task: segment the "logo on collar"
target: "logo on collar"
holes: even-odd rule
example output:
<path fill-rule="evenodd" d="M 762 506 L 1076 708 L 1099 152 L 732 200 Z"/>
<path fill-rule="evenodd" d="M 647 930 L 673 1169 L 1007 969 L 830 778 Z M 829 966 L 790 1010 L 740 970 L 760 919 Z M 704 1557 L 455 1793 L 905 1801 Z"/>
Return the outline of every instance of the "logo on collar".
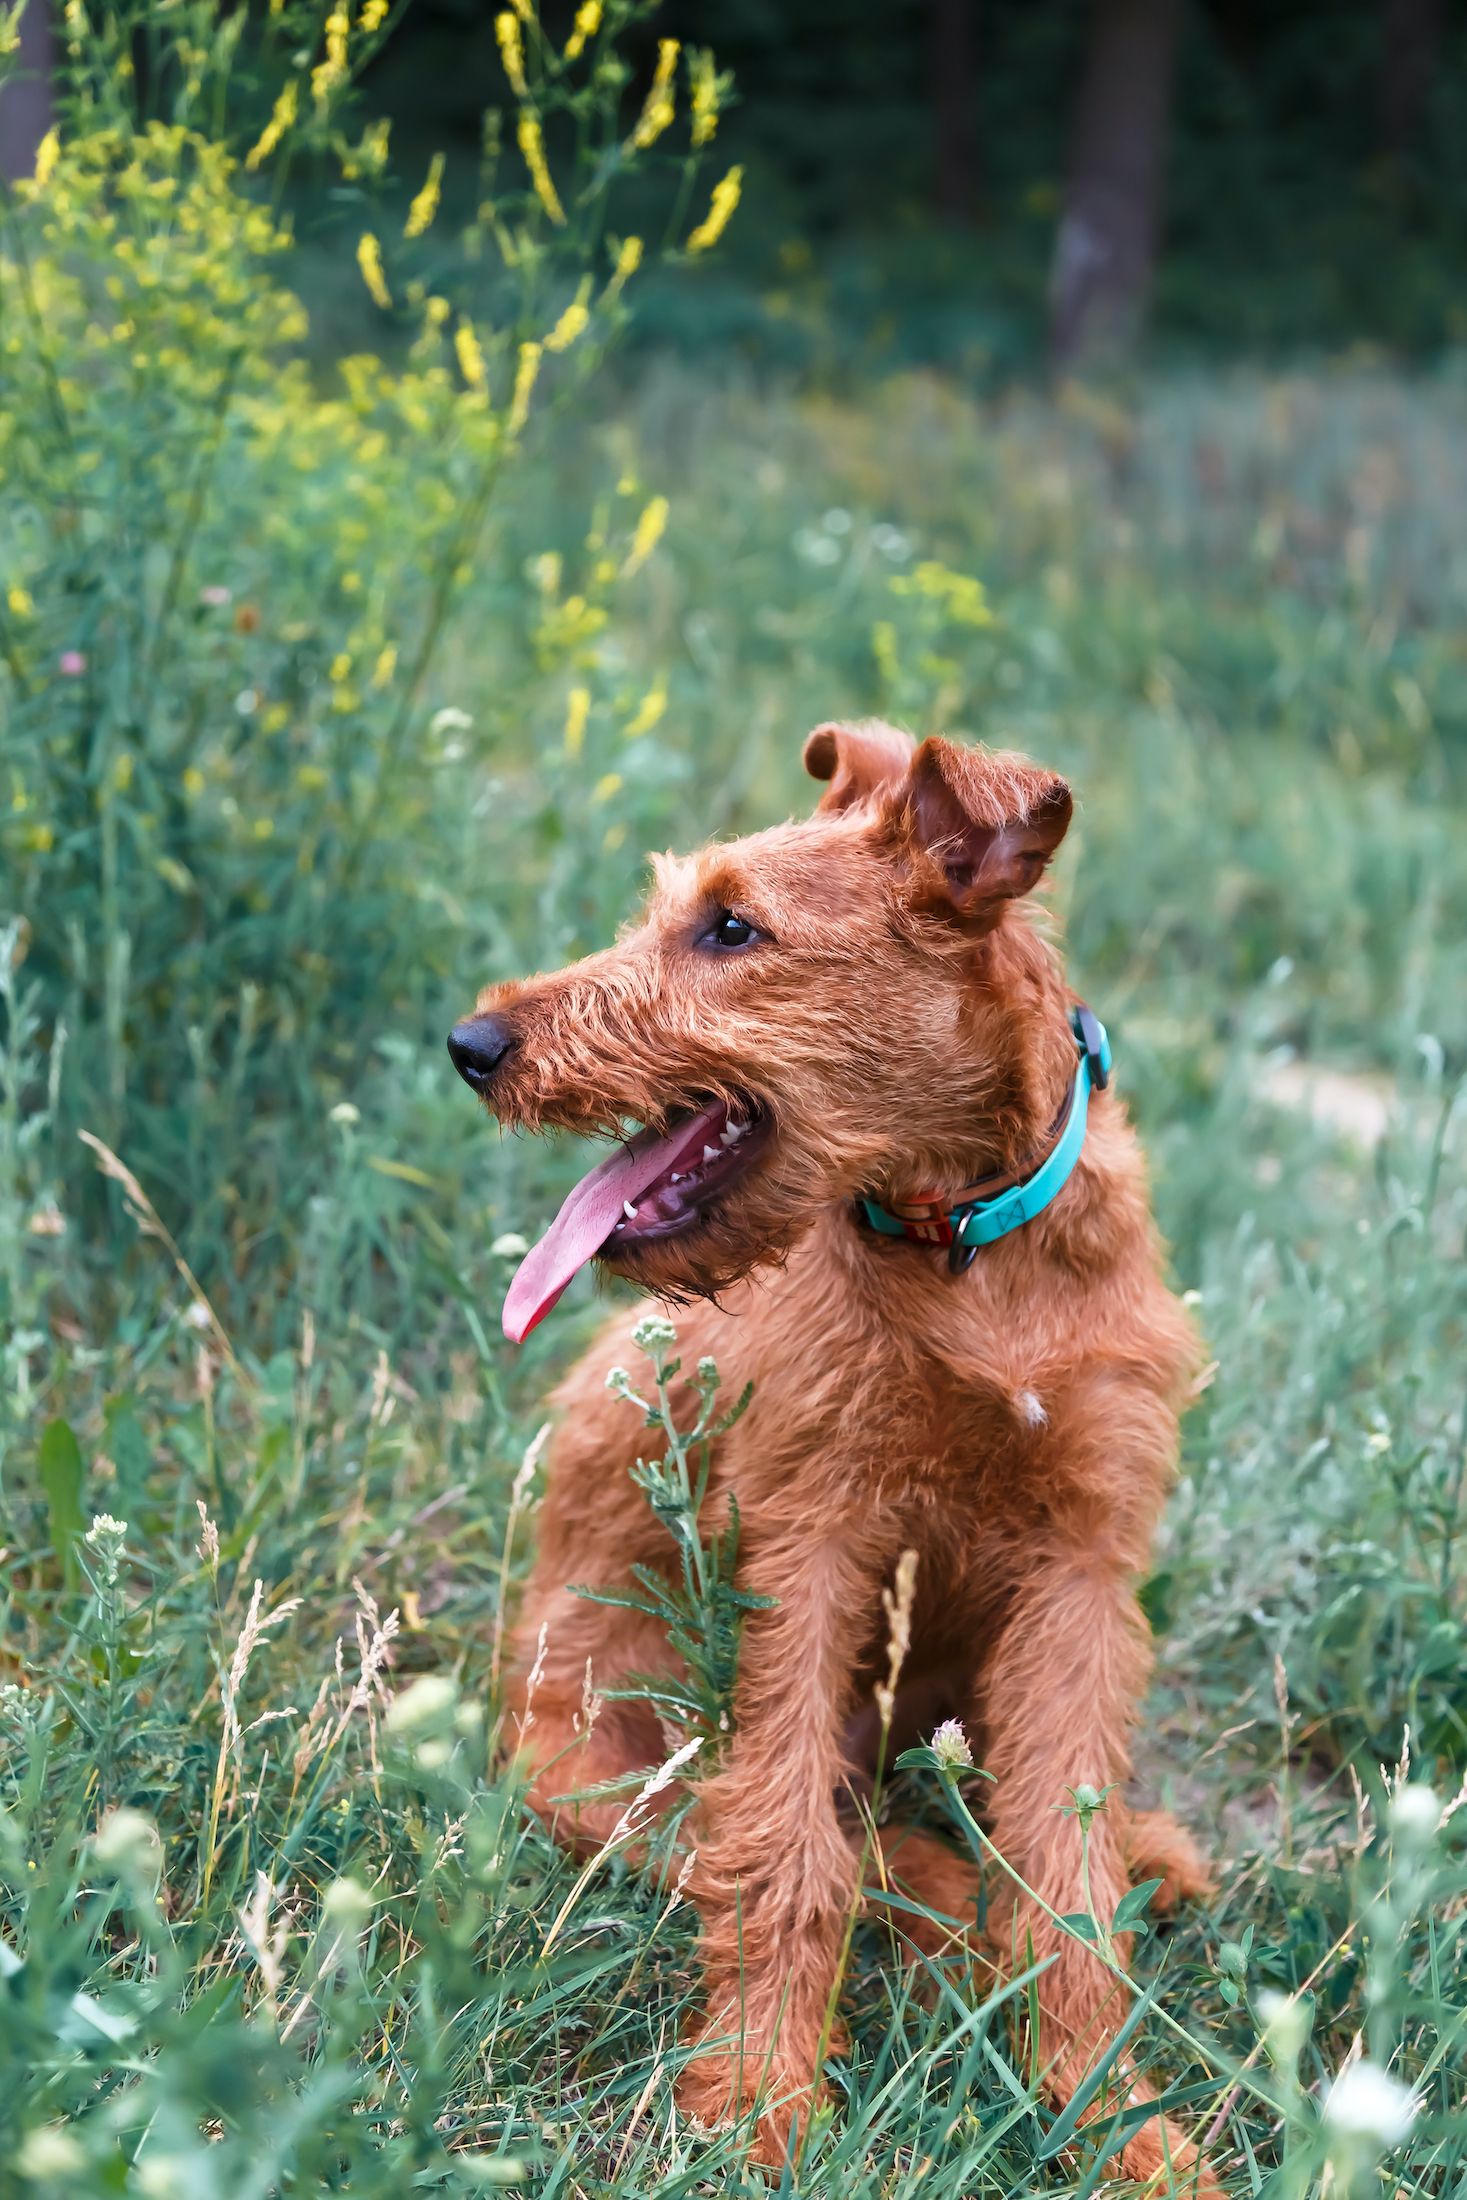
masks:
<path fill-rule="evenodd" d="M 947 1248 L 950 1271 L 963 1273 L 981 1249 L 1029 1222 L 1053 1201 L 1073 1171 L 1085 1142 L 1090 1092 L 1107 1089 L 1113 1057 L 1105 1028 L 1083 1002 L 1071 1011 L 1071 1028 L 1079 1055 L 1075 1076 L 1051 1132 L 1045 1157 L 1027 1174 L 969 1185 L 958 1196 L 934 1194 L 902 1201 L 890 1210 L 864 1195 L 856 1202 L 869 1226 L 879 1234 Z"/>

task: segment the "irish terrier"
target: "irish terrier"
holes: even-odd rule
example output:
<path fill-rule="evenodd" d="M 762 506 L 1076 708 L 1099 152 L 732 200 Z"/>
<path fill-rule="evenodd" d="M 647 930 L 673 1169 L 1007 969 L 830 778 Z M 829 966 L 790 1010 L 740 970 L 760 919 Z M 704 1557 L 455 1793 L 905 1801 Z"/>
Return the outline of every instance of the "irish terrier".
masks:
<path fill-rule="evenodd" d="M 821 726 L 804 748 L 807 769 L 827 786 L 813 816 L 681 859 L 660 856 L 646 913 L 615 945 L 561 972 L 489 988 L 448 1042 L 456 1067 L 505 1124 L 629 1137 L 574 1190 L 511 1284 L 504 1327 L 521 1339 L 590 1259 L 660 1300 L 689 1306 L 679 1334 L 686 1365 L 709 1353 L 733 1390 L 753 1378 L 754 1404 L 716 1449 L 713 1487 L 738 1495 L 745 1585 L 776 1600 L 746 1622 L 731 1747 L 700 1795 L 695 1875 L 708 2005 L 679 2096 L 707 2124 L 754 2114 L 761 2158 L 777 2162 L 821 2091 L 820 2055 L 862 1849 L 837 1801 L 855 1772 L 853 1736 L 885 1654 L 882 1593 L 905 1549 L 918 1552 L 909 1675 L 962 1713 L 993 1786 L 983 1791 L 992 1839 L 1018 1881 L 988 1887 L 987 1931 L 1006 1966 L 1039 1961 L 1040 2053 L 1054 2098 L 1067 2099 L 1115 2037 L 1131 1997 L 1098 1955 L 1052 1920 L 1085 1909 L 1075 1788 L 1110 1792 L 1088 1829 L 1089 1900 L 1107 1927 L 1133 1875 L 1163 1877 L 1163 1898 L 1205 1890 L 1207 1872 L 1181 1826 L 1124 1800 L 1130 1731 L 1151 1659 L 1137 1593 L 1173 1464 L 1195 1338 L 1163 1280 L 1140 1150 L 1106 1075 L 1104 1034 L 1068 991 L 1056 951 L 1024 907 L 1070 823 L 1066 782 L 1024 760 L 869 724 Z M 641 1429 L 604 1383 L 646 1305 L 617 1313 L 563 1384 L 537 1563 L 519 1630 L 519 1697 L 545 1631 L 528 1740 L 535 1803 L 568 1840 L 603 1839 L 619 1806 L 566 1798 L 666 1753 L 651 1711 L 612 1703 L 585 1739 L 579 1715 L 588 1658 L 599 1687 L 668 1665 L 669 1647 L 651 1622 L 569 1592 L 666 1563 L 663 1530 L 626 1484 Z M 891 1870 L 935 1910 L 972 1921 L 973 1874 L 940 1840 L 884 1833 Z M 1211 2185 L 1188 2142 L 1154 2116 L 1127 2139 L 1125 2169 Z M 1107 2106 L 1150 2097 L 1125 2062 L 1107 2083 Z"/>

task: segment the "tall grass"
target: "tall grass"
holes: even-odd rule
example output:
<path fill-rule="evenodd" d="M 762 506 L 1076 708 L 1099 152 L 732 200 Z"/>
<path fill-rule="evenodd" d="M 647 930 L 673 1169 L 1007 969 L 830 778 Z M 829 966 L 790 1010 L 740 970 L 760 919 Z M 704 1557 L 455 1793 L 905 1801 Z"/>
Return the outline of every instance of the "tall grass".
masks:
<path fill-rule="evenodd" d="M 519 155 L 517 113 L 486 143 L 499 175 L 470 243 L 396 234 L 371 210 L 385 154 L 346 109 L 360 21 L 336 80 L 325 19 L 291 15 L 258 50 L 207 11 L 146 18 L 186 113 L 140 118 L 106 28 L 73 15 L 75 94 L 43 178 L 5 209 L 0 816 L 0 1432 L 0 2158 L 18 2189 L 60 2193 L 759 2192 L 741 2143 L 677 2125 L 670 2090 L 698 1982 L 676 1847 L 620 1842 L 588 1873 L 550 1846 L 505 1767 L 499 1691 L 504 1621 L 532 1538 L 544 1383 L 594 1318 L 585 1287 L 514 1357 L 493 1320 L 515 1243 L 545 1218 L 571 1158 L 492 1135 L 449 1073 L 440 1034 L 486 977 L 583 952 L 629 909 L 648 849 L 765 822 L 800 804 L 799 737 L 820 716 L 875 708 L 1020 744 L 1071 772 L 1083 804 L 1058 886 L 1077 977 L 1111 1024 L 1181 1286 L 1194 1294 L 1215 1355 L 1146 1601 L 1160 1650 L 1138 1778 L 1192 1821 L 1219 1864 L 1218 1902 L 1140 1937 L 1137 2044 L 1236 2194 L 1456 2190 L 1467 2158 L 1462 1500 L 1464 917 L 1458 390 L 1368 375 L 1223 376 L 979 405 L 942 381 L 899 376 L 848 401 L 677 368 L 601 371 L 625 299 L 599 196 L 635 159 L 666 192 L 677 256 L 708 209 L 689 171 L 689 56 L 677 57 L 676 120 L 638 146 L 649 86 L 616 82 L 604 45 L 567 64 L 522 23 L 525 93 L 569 212 L 577 143 L 604 149 L 562 229 Z M 1024 1999 L 964 1964 L 910 1968 L 892 1909 L 853 1933 L 839 2106 L 784 2189 L 864 2198 L 1096 2188 L 1107 2134 L 1055 2120 L 1035 2081 Z M 697 1533 L 698 1445 L 642 1369 L 626 1383 L 656 1414 L 641 1486 L 680 1539 L 680 1587 L 662 1618 L 695 1653 L 677 1733 L 713 1748 L 738 1630 L 732 1564 Z M 330 179 L 380 253 L 382 344 L 328 385 L 306 371 L 298 318 L 318 246 L 293 243 Z M 981 1791 L 920 1758 L 889 1796 L 982 1848 Z M 524 345 L 552 334 L 587 273 L 600 319 L 540 358 L 513 425 Z M 288 81 L 297 120 L 247 166 Z"/>

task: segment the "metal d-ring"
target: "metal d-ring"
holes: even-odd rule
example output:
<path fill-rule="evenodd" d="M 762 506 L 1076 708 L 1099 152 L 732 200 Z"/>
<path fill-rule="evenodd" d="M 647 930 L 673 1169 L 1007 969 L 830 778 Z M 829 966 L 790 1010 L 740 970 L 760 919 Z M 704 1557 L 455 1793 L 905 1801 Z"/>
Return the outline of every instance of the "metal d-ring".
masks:
<path fill-rule="evenodd" d="M 948 1264 L 950 1273 L 957 1275 L 965 1273 L 977 1256 L 980 1246 L 977 1241 L 970 1243 L 966 1242 L 961 1233 L 968 1218 L 965 1214 L 955 1231 L 948 1249 Z"/>

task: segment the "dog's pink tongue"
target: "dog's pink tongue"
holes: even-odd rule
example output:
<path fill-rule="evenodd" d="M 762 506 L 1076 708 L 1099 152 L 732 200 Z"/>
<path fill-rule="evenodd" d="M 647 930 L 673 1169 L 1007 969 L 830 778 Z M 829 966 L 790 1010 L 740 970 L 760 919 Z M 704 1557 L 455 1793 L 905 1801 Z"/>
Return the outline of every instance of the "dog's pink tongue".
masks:
<path fill-rule="evenodd" d="M 522 1261 L 511 1283 L 501 1316 L 504 1333 L 510 1341 L 520 1343 L 551 1309 L 577 1272 L 596 1254 L 624 1215 L 624 1207 L 688 1155 L 697 1155 L 725 1112 L 717 1103 L 666 1136 L 644 1130 L 587 1174 L 568 1195 L 552 1225 Z"/>

